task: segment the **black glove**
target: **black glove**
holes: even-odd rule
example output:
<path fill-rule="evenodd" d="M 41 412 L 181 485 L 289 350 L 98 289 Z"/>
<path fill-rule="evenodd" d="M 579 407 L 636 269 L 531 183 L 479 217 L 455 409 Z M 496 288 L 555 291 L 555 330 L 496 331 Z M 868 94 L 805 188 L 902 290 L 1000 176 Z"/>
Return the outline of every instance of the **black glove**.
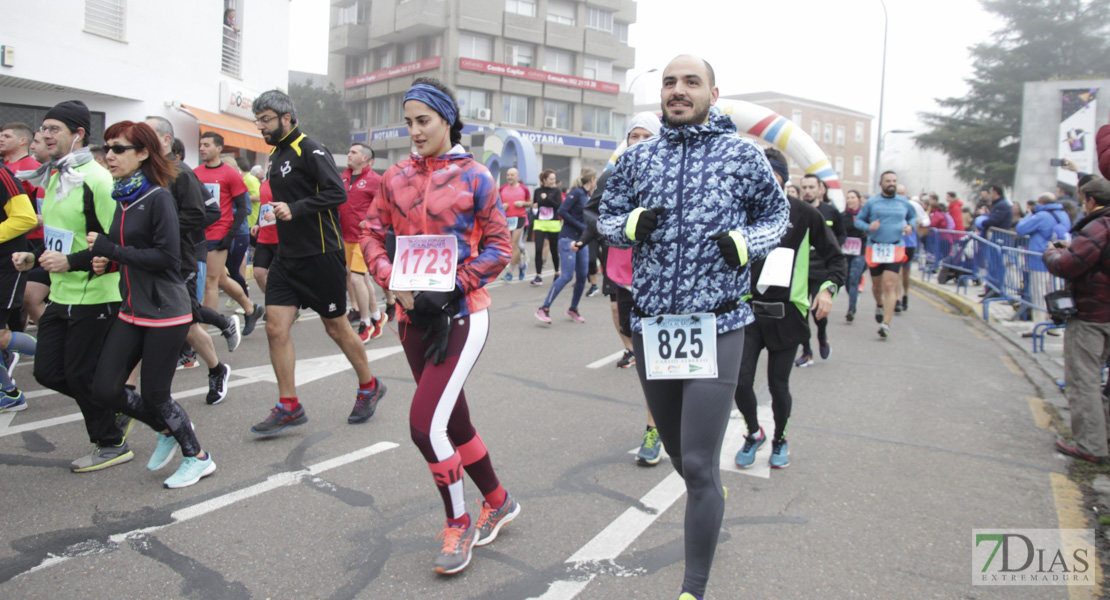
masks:
<path fill-rule="evenodd" d="M 722 255 L 726 263 L 733 268 L 741 268 L 747 261 L 748 257 L 746 243 L 741 233 L 737 231 L 722 231 L 709 236 L 709 239 L 715 240 Z"/>
<path fill-rule="evenodd" d="M 229 250 L 233 240 L 233 236 L 229 235 L 224 238 L 220 239 L 215 248 L 216 251 L 220 251 Z"/>
<path fill-rule="evenodd" d="M 659 217 L 664 211 L 664 207 L 656 207 L 650 210 L 642 208 L 635 209 L 629 219 L 635 219 L 634 230 L 633 236 L 629 236 L 635 241 L 644 241 L 658 226 L 658 221 Z"/>
<path fill-rule="evenodd" d="M 457 285 L 455 289 L 447 292 L 422 292 L 414 298 L 414 311 L 420 313 L 427 315 L 436 315 L 443 312 L 449 316 L 453 316 L 459 312 L 458 300 L 464 295 Z"/>
<path fill-rule="evenodd" d="M 444 362 L 447 354 L 452 317 L 445 312 L 441 312 L 437 315 L 426 320 L 427 327 L 421 341 L 429 345 L 424 355 L 425 360 L 431 358 L 435 366 Z"/>

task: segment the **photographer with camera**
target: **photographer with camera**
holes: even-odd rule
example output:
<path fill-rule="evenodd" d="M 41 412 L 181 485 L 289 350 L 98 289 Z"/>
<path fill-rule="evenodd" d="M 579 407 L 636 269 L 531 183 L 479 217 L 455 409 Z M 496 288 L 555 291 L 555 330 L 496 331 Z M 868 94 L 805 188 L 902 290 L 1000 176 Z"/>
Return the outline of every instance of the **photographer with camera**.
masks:
<path fill-rule="evenodd" d="M 1110 182 L 1100 177 L 1095 177 L 1077 190 L 1081 206 L 1088 214 L 1072 228 L 1072 242 L 1056 241 L 1044 251 L 1043 260 L 1049 272 L 1067 280 L 1075 307 L 1075 313 L 1067 318 L 1064 352 L 1066 388 L 1071 414 L 1071 426 L 1075 443 L 1056 442 L 1056 449 L 1063 454 L 1094 463 L 1102 463 L 1108 455 L 1107 401 L 1101 388 L 1101 369 L 1110 357 Z"/>

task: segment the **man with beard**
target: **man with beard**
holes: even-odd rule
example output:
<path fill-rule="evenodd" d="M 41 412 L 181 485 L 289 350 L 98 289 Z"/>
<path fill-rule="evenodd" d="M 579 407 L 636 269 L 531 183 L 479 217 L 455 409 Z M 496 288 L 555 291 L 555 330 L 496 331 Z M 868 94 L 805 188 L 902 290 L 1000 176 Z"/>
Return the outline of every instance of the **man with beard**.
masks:
<path fill-rule="evenodd" d="M 290 332 L 298 308 L 311 308 L 319 314 L 328 334 L 342 350 L 356 372 L 359 383 L 355 405 L 348 419 L 351 424 L 364 423 L 373 416 L 378 402 L 387 390 L 385 384 L 371 374 L 362 342 L 346 320 L 347 273 L 338 207 L 347 200 L 341 176 L 329 152 L 299 130 L 293 102 L 283 91 L 271 90 L 260 95 L 253 104 L 257 125 L 266 142 L 275 147 L 271 152 L 268 178 L 273 196 L 272 204 L 278 233 L 277 255 L 270 266 L 266 288 L 266 329 L 272 362 L 279 388 L 279 402 L 266 419 L 252 427 L 252 432 L 261 435 L 273 435 L 288 427 L 307 423 L 307 416 L 297 397 L 294 378 L 295 354 Z"/>
<path fill-rule="evenodd" d="M 685 518 L 685 575 L 680 600 L 700 600 L 704 595 L 724 512 L 724 493 L 719 474 L 720 451 L 738 380 L 744 339 L 743 327 L 753 321 L 752 310 L 743 299 L 750 289 L 749 262 L 766 256 L 785 233 L 789 208 L 760 146 L 738 136 L 732 120 L 711 107 L 718 97 L 713 69 L 705 60 L 684 54 L 671 61 L 663 72 L 661 99 L 664 126 L 660 134 L 629 148 L 616 162 L 600 205 L 599 230 L 610 246 L 633 249 L 633 336 L 637 371 L 662 441 L 676 471 L 684 478 L 689 498 Z"/>
<path fill-rule="evenodd" d="M 818 176 L 814 174 L 805 174 L 800 187 L 802 195 L 801 199 L 818 210 L 827 226 L 831 229 L 838 244 L 843 244 L 847 236 L 840 213 L 832 203 L 825 200 L 827 195 L 825 187 Z M 811 247 L 809 251 L 809 294 L 811 303 L 823 283 L 828 279 L 828 272 L 823 253 L 818 251 L 816 247 Z M 828 317 L 819 317 L 814 311 L 814 321 L 817 326 L 817 335 L 821 359 L 828 359 L 831 353 L 831 346 L 828 340 L 827 329 Z M 802 342 L 802 355 L 793 363 L 798 367 L 806 367 L 813 364 L 813 355 L 808 334 Z"/>
<path fill-rule="evenodd" d="M 885 171 L 880 178 L 881 194 L 873 196 L 861 209 L 855 221 L 856 227 L 869 233 L 865 254 L 872 278 L 872 289 L 877 305 L 875 319 L 880 323 L 879 336 L 885 339 L 889 337 L 892 318 L 899 301 L 897 291 L 902 263 L 907 261 L 904 236 L 910 234 L 917 222 L 917 214 L 907 198 L 897 193 L 897 174 L 892 171 Z"/>

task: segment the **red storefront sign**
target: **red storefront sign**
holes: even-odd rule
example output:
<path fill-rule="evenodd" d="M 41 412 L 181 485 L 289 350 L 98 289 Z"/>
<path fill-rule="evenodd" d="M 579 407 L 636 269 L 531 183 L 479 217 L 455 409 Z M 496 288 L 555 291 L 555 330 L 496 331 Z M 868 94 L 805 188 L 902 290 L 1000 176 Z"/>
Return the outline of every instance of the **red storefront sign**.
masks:
<path fill-rule="evenodd" d="M 461 69 L 524 79 L 585 89 L 612 94 L 620 93 L 620 88 L 618 84 L 570 76 L 533 69 L 483 61 L 475 59 L 460 58 L 460 65 Z"/>
<path fill-rule="evenodd" d="M 435 69 L 441 67 L 441 57 L 437 56 L 410 63 L 408 63 L 385 69 L 345 79 L 345 87 L 348 88 L 356 87 L 413 73 Z"/>

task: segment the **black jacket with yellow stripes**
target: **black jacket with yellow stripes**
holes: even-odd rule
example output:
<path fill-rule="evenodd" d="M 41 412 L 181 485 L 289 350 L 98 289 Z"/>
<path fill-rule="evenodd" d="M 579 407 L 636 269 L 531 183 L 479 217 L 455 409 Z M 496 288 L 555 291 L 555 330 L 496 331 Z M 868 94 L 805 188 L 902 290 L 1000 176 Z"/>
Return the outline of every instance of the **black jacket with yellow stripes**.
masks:
<path fill-rule="evenodd" d="M 14 268 L 9 259 L 14 252 L 27 251 L 26 233 L 37 226 L 37 220 L 29 199 L 23 187 L 5 166 L 0 165 L 0 269 L 10 270 Z"/>
<path fill-rule="evenodd" d="M 270 153 L 269 179 L 274 201 L 288 203 L 293 218 L 288 221 L 278 220 L 276 224 L 279 239 L 278 256 L 294 258 L 313 256 L 343 250 L 338 208 L 347 198 L 339 171 L 329 152 L 314 140 L 301 133 L 298 127 L 294 127 Z"/>

